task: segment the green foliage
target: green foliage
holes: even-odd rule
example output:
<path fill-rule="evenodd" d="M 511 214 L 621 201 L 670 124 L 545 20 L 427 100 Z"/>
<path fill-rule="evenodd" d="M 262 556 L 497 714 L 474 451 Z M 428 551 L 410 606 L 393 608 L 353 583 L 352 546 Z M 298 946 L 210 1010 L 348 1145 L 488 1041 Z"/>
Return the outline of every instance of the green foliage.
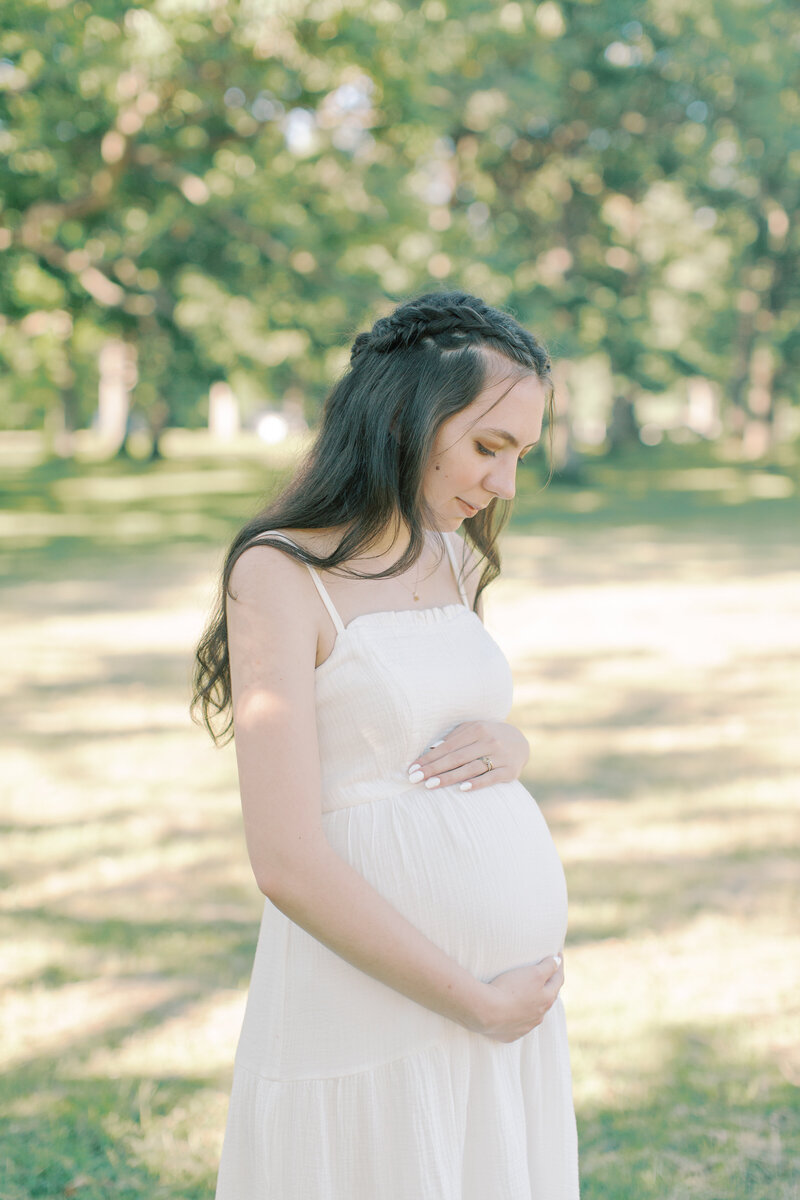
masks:
<path fill-rule="evenodd" d="M 152 416 L 165 405 L 172 423 L 201 424 L 209 383 L 235 374 L 253 396 L 279 396 L 290 386 L 301 390 L 311 417 L 344 361 L 342 345 L 385 304 L 437 284 L 463 287 L 509 308 L 547 338 L 557 356 L 604 355 L 619 390 L 660 391 L 687 375 L 706 375 L 743 405 L 753 352 L 768 345 L 775 392 L 794 401 L 799 349 L 798 275 L 799 94 L 790 82 L 798 45 L 790 0 L 705 0 L 680 8 L 655 0 L 638 7 L 573 0 L 477 5 L 467 0 L 363 4 L 186 4 L 30 0 L 6 4 L 0 39 L 0 287 L 5 315 L 0 325 L 0 403 L 4 424 L 38 422 L 52 405 L 65 405 L 71 422 L 86 422 L 94 406 L 97 348 L 111 335 L 134 340 L 140 349 L 136 404 Z"/>

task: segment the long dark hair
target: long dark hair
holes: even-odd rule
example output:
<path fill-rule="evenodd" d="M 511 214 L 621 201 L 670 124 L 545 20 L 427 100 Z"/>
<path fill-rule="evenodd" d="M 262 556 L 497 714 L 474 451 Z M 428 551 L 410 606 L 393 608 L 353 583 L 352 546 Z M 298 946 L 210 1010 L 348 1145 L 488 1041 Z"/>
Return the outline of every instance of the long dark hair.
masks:
<path fill-rule="evenodd" d="M 406 571 L 421 554 L 429 511 L 422 493 L 423 475 L 440 425 L 475 400 L 500 365 L 508 368 L 511 385 L 524 375 L 536 374 L 545 384 L 549 414 L 552 419 L 553 394 L 547 350 L 511 316 L 464 292 L 429 293 L 404 303 L 354 339 L 349 368 L 333 388 L 325 404 L 318 436 L 288 487 L 235 535 L 223 568 L 217 603 L 196 651 L 192 713 L 205 724 L 217 744 L 229 739 L 233 724 L 226 613 L 232 569 L 242 553 L 256 543 L 279 548 L 305 564 L 364 578 L 345 563 L 371 547 L 399 517 L 410 534 L 408 546 L 396 562 L 374 578 L 390 577 Z M 501 570 L 496 538 L 510 515 L 510 504 L 497 498 L 464 523 L 465 537 L 484 561 L 475 599 Z M 345 533 L 328 555 L 317 555 L 307 549 L 263 536 L 270 530 L 344 527 Z"/>

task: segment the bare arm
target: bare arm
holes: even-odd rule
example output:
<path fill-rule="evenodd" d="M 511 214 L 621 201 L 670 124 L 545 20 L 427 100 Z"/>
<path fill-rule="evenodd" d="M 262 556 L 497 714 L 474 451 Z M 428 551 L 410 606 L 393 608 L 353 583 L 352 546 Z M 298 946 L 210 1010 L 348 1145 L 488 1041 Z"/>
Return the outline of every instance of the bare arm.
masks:
<path fill-rule="evenodd" d="M 322 611 L 306 569 L 275 548 L 247 550 L 237 563 L 232 578 L 234 600 L 228 599 L 228 623 L 237 758 L 247 844 L 256 882 L 274 905 L 305 930 L 351 964 L 418 1003 L 469 1028 L 503 1040 L 514 1040 L 539 1023 L 557 995 L 563 976 L 553 960 L 508 972 L 490 984 L 477 980 L 414 927 L 331 848 L 323 833 L 320 802 L 321 782 L 317 742 L 314 685 L 317 626 Z"/>

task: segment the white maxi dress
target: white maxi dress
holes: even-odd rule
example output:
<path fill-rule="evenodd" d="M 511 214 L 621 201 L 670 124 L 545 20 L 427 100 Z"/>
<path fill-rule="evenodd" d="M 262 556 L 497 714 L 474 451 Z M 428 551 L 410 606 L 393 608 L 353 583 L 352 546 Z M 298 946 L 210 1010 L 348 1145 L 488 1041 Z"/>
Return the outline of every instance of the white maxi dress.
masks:
<path fill-rule="evenodd" d="M 236 1061 L 215 1200 L 576 1200 L 578 1193 L 577 1142 L 564 1014 L 560 997 L 537 1028 L 513 1043 L 497 1042 L 430 1011 L 352 966 L 300 928 L 266 900 Z M 561 952 L 566 932 L 567 902 L 563 870 L 541 810 L 519 780 L 465 793 L 456 786 L 433 788 L 408 784 L 407 769 L 417 755 L 460 723 L 478 719 L 504 721 L 511 707 L 512 681 L 509 663 L 465 598 L 450 537 L 444 538 L 463 603 L 439 607 L 366 613 L 344 625 L 316 571 L 308 568 L 338 633 L 332 653 L 315 671 L 324 832 L 333 848 L 406 918 L 472 974 L 487 981 L 502 971 Z"/>

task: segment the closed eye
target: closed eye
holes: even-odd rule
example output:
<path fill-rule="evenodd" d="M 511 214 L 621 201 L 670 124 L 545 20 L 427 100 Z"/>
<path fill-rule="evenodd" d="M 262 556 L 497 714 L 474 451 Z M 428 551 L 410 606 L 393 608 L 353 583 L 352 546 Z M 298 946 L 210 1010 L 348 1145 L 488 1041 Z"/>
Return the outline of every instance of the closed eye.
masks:
<path fill-rule="evenodd" d="M 496 457 L 498 452 L 492 450 L 479 442 L 476 442 L 475 445 L 478 452 L 485 456 Z M 526 453 L 518 457 L 518 465 L 524 465 L 526 460 L 529 456 L 529 452 L 527 450 Z"/>

